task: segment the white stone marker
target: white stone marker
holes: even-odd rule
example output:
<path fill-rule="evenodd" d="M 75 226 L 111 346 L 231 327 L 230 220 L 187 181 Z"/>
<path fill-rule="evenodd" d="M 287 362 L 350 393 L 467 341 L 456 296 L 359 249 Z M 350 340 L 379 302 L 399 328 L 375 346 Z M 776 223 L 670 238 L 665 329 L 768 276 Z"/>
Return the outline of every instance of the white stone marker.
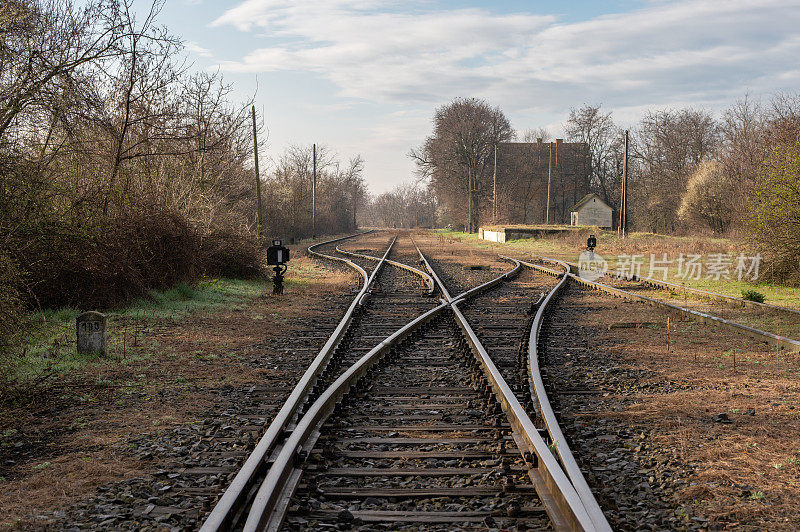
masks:
<path fill-rule="evenodd" d="M 82 354 L 89 354 L 98 353 L 103 357 L 106 352 L 105 330 L 106 326 L 106 315 L 93 311 L 89 311 L 79 315 L 76 319 L 77 351 Z"/>

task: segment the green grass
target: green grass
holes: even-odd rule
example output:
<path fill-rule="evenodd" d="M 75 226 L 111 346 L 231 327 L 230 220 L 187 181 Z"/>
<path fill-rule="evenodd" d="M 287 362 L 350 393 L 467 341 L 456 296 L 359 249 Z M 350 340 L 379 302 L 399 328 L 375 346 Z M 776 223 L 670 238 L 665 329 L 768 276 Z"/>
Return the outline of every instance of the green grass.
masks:
<path fill-rule="evenodd" d="M 192 287 L 182 283 L 166 291 L 150 291 L 147 297 L 136 300 L 124 307 L 110 310 L 107 314 L 111 317 L 133 317 L 149 319 L 179 318 L 187 314 L 203 310 L 211 310 L 218 307 L 234 305 L 255 297 L 264 292 L 267 285 L 264 280 L 242 280 L 217 278 L 200 282 L 197 287 Z"/>
<path fill-rule="evenodd" d="M 609 269 L 616 269 L 616 256 L 622 253 L 645 255 L 642 270 L 643 276 L 648 275 L 649 254 L 654 252 L 659 259 L 662 253 L 668 253 L 668 258 L 675 259 L 681 254 L 696 253 L 705 256 L 711 253 L 731 253 L 735 256 L 739 252 L 733 242 L 725 238 L 672 236 L 647 233 L 631 233 L 628 239 L 620 241 L 614 232 L 601 231 L 596 233 L 598 244 L 596 251 L 609 261 Z M 478 239 L 478 235 L 446 230 L 438 230 L 434 232 L 446 238 L 454 238 L 479 248 L 514 255 L 534 254 L 576 263 L 583 248 L 585 236 L 575 234 L 567 237 L 555 236 L 514 240 L 501 244 Z M 742 297 L 742 292 L 755 291 L 763 295 L 768 303 L 791 308 L 800 308 L 800 288 L 755 281 L 740 281 L 735 278 L 718 280 L 705 278 L 705 272 L 699 280 L 676 278 L 677 264 L 669 269 L 667 280 L 673 283 L 735 297 Z M 731 268 L 732 275 L 735 264 Z"/>
<path fill-rule="evenodd" d="M 48 309 L 28 316 L 26 326 L 28 334 L 19 348 L 19 356 L 13 358 L 12 375 L 22 382 L 46 374 L 64 374 L 90 364 L 103 364 L 113 360 L 127 363 L 149 357 L 158 350 L 158 341 L 147 336 L 154 326 L 165 321 L 177 321 L 193 313 L 238 307 L 264 293 L 270 286 L 263 280 L 243 280 L 219 278 L 202 281 L 195 287 L 181 284 L 164 291 L 150 291 L 147 297 L 138 299 L 123 307 L 103 310 L 108 319 L 106 332 L 107 352 L 106 358 L 93 354 L 87 355 L 77 353 L 75 342 L 75 318 L 80 314 L 79 310 L 70 308 Z M 138 341 L 137 349 L 133 349 L 130 345 L 135 329 Z M 121 360 L 124 340 L 126 359 Z"/>

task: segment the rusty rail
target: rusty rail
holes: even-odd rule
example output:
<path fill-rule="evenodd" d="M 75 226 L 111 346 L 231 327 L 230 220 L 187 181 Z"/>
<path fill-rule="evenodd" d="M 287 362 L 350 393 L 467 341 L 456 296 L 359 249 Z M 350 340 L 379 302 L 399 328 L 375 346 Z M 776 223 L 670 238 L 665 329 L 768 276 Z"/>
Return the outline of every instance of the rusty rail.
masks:
<path fill-rule="evenodd" d="M 612 530 L 585 479 L 561 429 L 548 397 L 540 371 L 538 348 L 538 341 L 545 314 L 549 311 L 548 305 L 568 282 L 570 269 L 566 264 L 562 264 L 566 271 L 560 272 L 520 260 L 524 265 L 551 275 L 561 277 L 560 281 L 540 301 L 530 331 L 528 346 L 528 361 L 529 383 L 531 395 L 534 402 L 534 407 L 543 420 L 547 431 L 554 446 L 566 473 L 584 505 L 596 530 Z"/>
<path fill-rule="evenodd" d="M 611 529 L 589 490 L 593 507 L 578 493 L 569 476 L 558 463 L 526 412 L 498 369 L 459 308 L 459 304 L 495 285 L 518 274 L 522 267 L 521 261 L 508 257 L 500 257 L 515 264 L 515 268 L 499 277 L 452 298 L 424 255 L 418 248 L 419 255 L 449 302 L 458 323 L 476 359 L 491 385 L 495 395 L 508 419 L 526 462 L 530 464 L 529 474 L 556 530 L 593 530 L 610 531 Z"/>
<path fill-rule="evenodd" d="M 365 375 L 368 370 L 385 355 L 387 351 L 421 326 L 435 317 L 447 307 L 448 303 L 443 303 L 418 317 L 382 341 L 361 358 L 330 385 L 311 406 L 301 419 L 276 458 L 254 500 L 243 530 L 249 532 L 260 530 L 279 530 L 285 515 L 285 512 L 300 476 L 303 458 L 313 447 L 319 434 L 319 428 L 331 414 L 336 405 L 357 381 Z"/>
<path fill-rule="evenodd" d="M 384 264 L 384 260 L 394 244 L 394 239 L 370 277 L 362 267 L 349 260 L 317 252 L 314 248 L 367 234 L 360 233 L 312 245 L 307 249 L 310 255 L 347 264 L 361 274 L 364 280 L 362 287 L 355 297 L 335 330 L 298 382 L 287 400 L 283 405 L 266 431 L 202 526 L 201 531 L 206 532 L 230 529 L 234 518 L 246 507 L 253 485 L 266 469 L 268 459 L 289 430 L 289 425 L 307 399 L 309 392 L 328 363 L 337 345 L 347 330 L 357 309 L 375 277 Z"/>
<path fill-rule="evenodd" d="M 386 259 L 386 262 L 391 265 L 411 272 L 421 277 L 427 288 L 428 295 L 431 295 L 435 292 L 436 286 L 432 277 L 428 274 L 418 269 L 406 264 L 396 261 L 390 259 Z M 344 250 L 337 246 L 336 250 L 340 253 L 351 256 L 374 261 L 380 261 L 380 258 L 369 255 Z"/>

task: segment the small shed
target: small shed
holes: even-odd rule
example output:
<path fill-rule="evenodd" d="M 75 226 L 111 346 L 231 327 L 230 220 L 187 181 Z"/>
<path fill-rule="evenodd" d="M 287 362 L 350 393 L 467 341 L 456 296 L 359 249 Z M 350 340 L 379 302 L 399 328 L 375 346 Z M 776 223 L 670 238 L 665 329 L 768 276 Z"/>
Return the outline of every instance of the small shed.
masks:
<path fill-rule="evenodd" d="M 570 209 L 570 213 L 571 219 L 570 224 L 574 226 L 585 226 L 592 225 L 604 228 L 612 228 L 612 221 L 613 209 L 608 205 L 595 193 L 589 193 Z"/>

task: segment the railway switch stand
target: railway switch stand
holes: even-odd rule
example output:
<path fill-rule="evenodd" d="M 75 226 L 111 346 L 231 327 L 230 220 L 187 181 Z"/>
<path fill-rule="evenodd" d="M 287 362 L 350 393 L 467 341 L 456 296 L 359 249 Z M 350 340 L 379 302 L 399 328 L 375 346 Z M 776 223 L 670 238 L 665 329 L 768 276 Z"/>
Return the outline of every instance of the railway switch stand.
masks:
<path fill-rule="evenodd" d="M 272 242 L 274 244 L 267 249 L 267 265 L 274 266 L 273 270 L 275 274 L 273 278 L 273 294 L 283 294 L 283 280 L 287 267 L 285 263 L 289 261 L 289 249 L 282 245 L 282 241 L 277 239 Z"/>
<path fill-rule="evenodd" d="M 587 247 L 588 251 L 593 252 L 597 244 L 596 238 L 594 234 L 591 234 L 587 240 Z"/>

